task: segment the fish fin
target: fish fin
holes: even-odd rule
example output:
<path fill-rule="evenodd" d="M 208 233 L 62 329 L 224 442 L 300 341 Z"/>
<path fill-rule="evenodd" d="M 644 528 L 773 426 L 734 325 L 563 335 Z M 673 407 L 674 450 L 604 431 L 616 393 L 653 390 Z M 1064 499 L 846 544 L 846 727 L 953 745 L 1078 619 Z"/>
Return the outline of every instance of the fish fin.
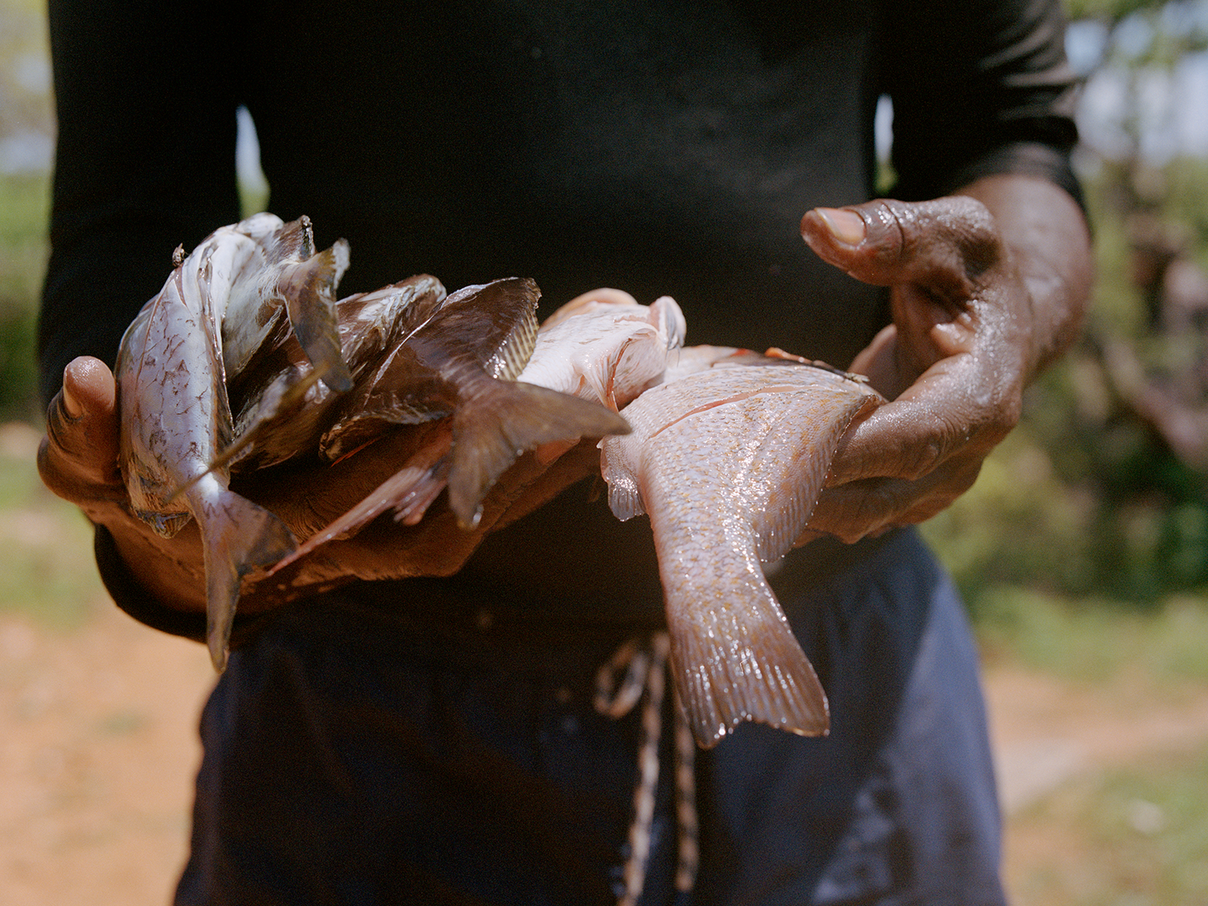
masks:
<path fill-rule="evenodd" d="M 203 550 L 207 589 L 207 644 L 214 667 L 219 672 L 225 669 L 229 647 L 229 642 L 243 577 L 254 570 L 271 566 L 294 550 L 296 542 L 290 529 L 272 512 L 229 490 L 224 490 L 219 497 L 218 508 L 221 518 L 207 518 L 203 532 Z"/>
<path fill-rule="evenodd" d="M 659 331 L 663 335 L 667 337 L 667 348 L 669 352 L 683 347 L 687 331 L 686 320 L 682 310 L 671 296 L 660 296 L 650 305 L 650 321 Z"/>
<path fill-rule="evenodd" d="M 518 319 L 507 339 L 484 365 L 485 369 L 494 377 L 504 380 L 515 380 L 527 364 L 535 346 L 538 324 L 535 311 L 531 311 Z"/>
<path fill-rule="evenodd" d="M 409 464 L 394 474 L 358 503 L 297 547 L 294 551 L 275 563 L 269 571 L 270 576 L 299 560 L 324 544 L 353 536 L 376 518 L 390 510 L 395 510 L 395 521 L 410 525 L 418 523 L 429 506 L 444 488 L 446 471 L 438 462 L 435 466 Z"/>
<path fill-rule="evenodd" d="M 609 507 L 618 520 L 623 521 L 645 514 L 646 510 L 643 501 L 640 490 L 631 473 L 620 472 L 611 470 L 607 477 Z"/>
<path fill-rule="evenodd" d="M 416 426 L 430 423 L 448 415 L 447 411 L 434 407 L 411 406 L 405 401 L 400 401 L 394 408 L 384 404 L 367 407 L 340 417 L 321 437 L 319 443 L 319 454 L 328 461 L 336 462 L 353 454 L 392 429 L 401 426 Z"/>
<path fill-rule="evenodd" d="M 391 509 L 400 498 L 405 497 L 412 488 L 423 479 L 426 470 L 412 467 L 404 467 L 385 481 L 358 503 L 308 539 L 286 556 L 275 563 L 270 570 L 270 576 L 290 565 L 328 542 L 352 536 L 380 515 Z"/>
<path fill-rule="evenodd" d="M 512 277 L 495 280 L 490 283 L 463 287 L 449 296 L 423 329 L 439 332 L 447 341 L 455 337 L 459 354 L 477 363 L 493 377 L 503 380 L 513 380 L 526 366 L 535 345 L 537 330 L 536 311 L 540 291 L 533 279 Z"/>
<path fill-rule="evenodd" d="M 876 407 L 879 398 L 844 382 L 832 387 L 820 386 L 780 422 L 782 430 L 771 433 L 764 438 L 751 465 L 752 483 L 771 491 L 752 511 L 752 527 L 755 534 L 756 554 L 763 563 L 775 562 L 790 550 L 805 530 L 825 484 L 825 480 L 842 440 L 857 417 Z M 809 439 L 809 457 L 799 458 L 793 454 L 805 438 Z M 784 470 L 781 463 L 797 461 L 801 467 L 790 471 Z"/>
<path fill-rule="evenodd" d="M 349 264 L 349 245 L 341 239 L 328 249 L 298 263 L 283 266 L 275 288 L 278 295 L 285 300 L 291 324 L 299 342 L 316 371 L 327 386 L 338 394 L 352 389 L 351 373 L 342 355 L 337 323 L 335 294 L 337 286 Z"/>
<path fill-rule="evenodd" d="M 394 504 L 394 518 L 396 522 L 406 525 L 417 525 L 429 507 L 447 486 L 449 467 L 449 462 L 447 456 L 431 466 Z"/>
<path fill-rule="evenodd" d="M 598 445 L 601 450 L 601 475 L 607 485 L 609 506 L 617 520 L 624 521 L 647 513 L 637 477 L 642 472 L 641 461 L 643 442 L 638 435 L 628 437 L 607 437 L 602 439 Z"/>
<path fill-rule="evenodd" d="M 453 414 L 453 445 L 448 485 L 450 506 L 463 526 L 469 528 L 476 526 L 481 514 L 482 500 L 498 478 L 525 452 L 554 441 L 628 433 L 630 428 L 622 417 L 601 405 L 535 385 L 519 382 L 483 380 L 469 393 Z"/>
<path fill-rule="evenodd" d="M 682 707 L 698 744 L 709 749 L 741 722 L 754 721 L 806 736 L 825 735 L 829 729 L 829 711 L 826 696 L 813 668 L 796 639 L 769 586 L 760 580 L 754 589 L 750 583 L 715 583 L 705 592 L 696 595 L 706 603 L 679 607 L 669 600 L 667 611 L 672 644 L 672 659 Z"/>

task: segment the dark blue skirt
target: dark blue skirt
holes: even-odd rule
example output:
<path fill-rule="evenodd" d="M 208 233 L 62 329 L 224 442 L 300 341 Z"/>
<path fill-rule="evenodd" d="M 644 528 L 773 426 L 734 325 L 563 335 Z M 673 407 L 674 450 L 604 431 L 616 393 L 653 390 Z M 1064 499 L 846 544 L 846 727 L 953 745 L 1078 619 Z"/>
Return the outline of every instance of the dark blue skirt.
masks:
<path fill-rule="evenodd" d="M 642 620 L 560 618 L 482 593 L 426 581 L 348 589 L 285 611 L 233 656 L 203 713 L 204 759 L 198 779 L 191 856 L 178 889 L 176 904 L 608 904 L 616 902 L 632 816 L 640 717 L 601 717 L 592 704 L 596 671 L 625 640 L 653 628 Z M 852 546 L 821 540 L 790 556 L 771 580 L 831 699 L 832 731 L 826 738 L 804 738 L 748 724 L 696 759 L 701 864 L 691 896 L 675 892 L 676 842 L 671 734 L 665 734 L 644 904 L 963 904 L 1003 904 L 999 872 L 1000 822 L 975 650 L 958 594 L 914 532 L 907 529 Z"/>

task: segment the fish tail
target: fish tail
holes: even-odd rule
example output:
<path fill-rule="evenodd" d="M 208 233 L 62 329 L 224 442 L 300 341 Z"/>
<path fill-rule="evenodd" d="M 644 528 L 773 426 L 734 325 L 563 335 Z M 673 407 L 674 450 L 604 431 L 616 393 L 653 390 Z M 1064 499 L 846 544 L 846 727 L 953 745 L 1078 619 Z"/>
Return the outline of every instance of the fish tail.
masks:
<path fill-rule="evenodd" d="M 215 669 L 220 672 L 225 668 L 229 647 L 229 642 L 243 577 L 254 570 L 270 566 L 294 550 L 296 540 L 288 527 L 270 511 L 230 491 L 223 491 L 219 497 L 218 518 L 207 519 L 203 529 L 204 559 L 207 587 L 207 644 Z"/>
<path fill-rule="evenodd" d="M 323 544 L 354 535 L 374 519 L 393 508 L 396 522 L 413 525 L 419 522 L 427 508 L 444 488 L 445 460 L 434 463 L 408 464 L 389 478 L 357 504 L 306 540 L 269 570 L 272 575 L 301 559 Z"/>
<path fill-rule="evenodd" d="M 481 516 L 482 500 L 495 482 L 523 453 L 554 442 L 629 433 L 629 425 L 622 417 L 601 405 L 535 385 L 519 382 L 484 380 L 467 394 L 453 416 L 453 443 L 448 481 L 449 503 L 462 525 L 469 528 L 476 526 Z"/>
<path fill-rule="evenodd" d="M 336 305 L 336 289 L 349 263 L 349 248 L 347 242 L 339 240 L 331 247 L 284 270 L 277 284 L 277 292 L 285 300 L 291 324 L 299 342 L 314 368 L 328 387 L 338 393 L 345 393 L 353 387 L 351 373 L 342 353 L 337 326 Z"/>
<path fill-rule="evenodd" d="M 722 583 L 694 596 L 705 604 L 679 605 L 669 597 L 667 612 L 672 645 L 671 655 L 682 706 L 695 738 L 702 747 L 710 748 L 743 721 L 760 722 L 804 736 L 826 735 L 830 727 L 827 698 L 813 668 L 796 639 L 778 602 L 766 582 L 721 587 Z"/>

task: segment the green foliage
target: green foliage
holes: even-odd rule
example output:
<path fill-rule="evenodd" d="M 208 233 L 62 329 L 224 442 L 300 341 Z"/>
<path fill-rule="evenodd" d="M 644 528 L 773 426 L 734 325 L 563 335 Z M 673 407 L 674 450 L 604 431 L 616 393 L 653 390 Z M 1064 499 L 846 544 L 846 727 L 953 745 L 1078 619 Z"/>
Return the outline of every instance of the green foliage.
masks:
<path fill-rule="evenodd" d="M 1137 12 L 1156 9 L 1165 5 L 1165 0 L 1065 0 L 1064 5 L 1068 17 L 1074 20 L 1093 19 L 1110 22 L 1117 22 Z"/>
<path fill-rule="evenodd" d="M 37 400 L 37 378 L 34 354 L 38 301 L 48 250 L 46 234 L 49 182 L 48 174 L 0 176 L 0 420 L 40 418 Z"/>
<path fill-rule="evenodd" d="M 1080 421 L 1070 399 L 1057 387 L 1043 406 L 992 455 L 973 489 L 922 529 L 953 573 L 975 615 L 981 612 L 987 591 L 1005 584 L 1063 595 L 1099 595 L 1145 607 L 1172 593 L 1208 586 L 1208 507 L 1204 476 L 1191 471 L 1152 439 L 1144 427 L 1123 421 L 1105 428 Z M 1053 375 L 1050 383 L 1058 385 L 1063 375 Z"/>
<path fill-rule="evenodd" d="M 27 613 L 47 625 L 69 628 L 79 625 L 103 594 L 90 553 L 92 529 L 74 506 L 60 500 L 44 488 L 36 472 L 35 455 L 39 435 L 33 427 L 18 423 L 0 425 L 0 510 L 4 515 L 0 523 L 0 608 Z"/>
<path fill-rule="evenodd" d="M 1027 667 L 1077 683 L 1104 684 L 1126 671 L 1144 679 L 1153 689 L 1172 694 L 1187 687 L 1202 690 L 1208 682 L 1208 658 L 1204 657 L 1204 639 L 1208 637 L 1208 594 L 1173 595 L 1141 611 L 1115 600 L 1086 596 L 1066 597 L 1029 590 L 1013 583 L 985 587 L 980 595 L 977 622 L 979 638 L 991 660 L 1002 654 Z"/>

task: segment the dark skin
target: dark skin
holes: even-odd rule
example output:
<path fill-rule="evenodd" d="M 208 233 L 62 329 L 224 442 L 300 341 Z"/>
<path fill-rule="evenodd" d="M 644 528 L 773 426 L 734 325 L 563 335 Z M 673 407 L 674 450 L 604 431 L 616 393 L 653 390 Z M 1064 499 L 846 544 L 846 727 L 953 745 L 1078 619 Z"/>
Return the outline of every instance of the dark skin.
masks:
<path fill-rule="evenodd" d="M 850 543 L 901 525 L 919 523 L 943 510 L 972 485 L 985 458 L 1019 421 L 1024 387 L 1070 345 L 1080 325 L 1091 282 L 1090 241 L 1083 214 L 1067 193 L 1044 179 L 1003 174 L 981 179 L 949 197 L 915 204 L 881 200 L 847 208 L 810 211 L 802 221 L 803 238 L 819 256 L 865 282 L 891 287 L 893 320 L 850 365 L 891 401 L 851 430 L 841 449 L 802 543 L 828 533 Z M 119 552 L 148 592 L 172 608 L 205 612 L 200 552 L 195 524 L 170 539 L 162 539 L 130 514 L 117 466 L 118 421 L 112 372 L 98 360 L 84 356 L 67 365 L 62 389 L 48 408 L 48 432 L 39 454 L 39 469 L 46 486 L 112 532 Z M 415 527 L 374 524 L 354 538 L 327 545 L 275 577 L 252 576 L 245 584 L 240 610 L 250 614 L 349 580 L 450 574 L 459 570 L 484 536 L 548 502 L 562 490 L 600 469 L 595 441 L 585 441 L 550 465 L 529 454 L 505 474 L 486 499 L 483 518 L 474 531 L 464 530 L 440 503 Z M 349 507 L 396 469 L 408 440 L 402 435 L 375 443 L 338 466 L 282 481 L 245 482 L 237 490 L 275 510 L 302 538 Z"/>

